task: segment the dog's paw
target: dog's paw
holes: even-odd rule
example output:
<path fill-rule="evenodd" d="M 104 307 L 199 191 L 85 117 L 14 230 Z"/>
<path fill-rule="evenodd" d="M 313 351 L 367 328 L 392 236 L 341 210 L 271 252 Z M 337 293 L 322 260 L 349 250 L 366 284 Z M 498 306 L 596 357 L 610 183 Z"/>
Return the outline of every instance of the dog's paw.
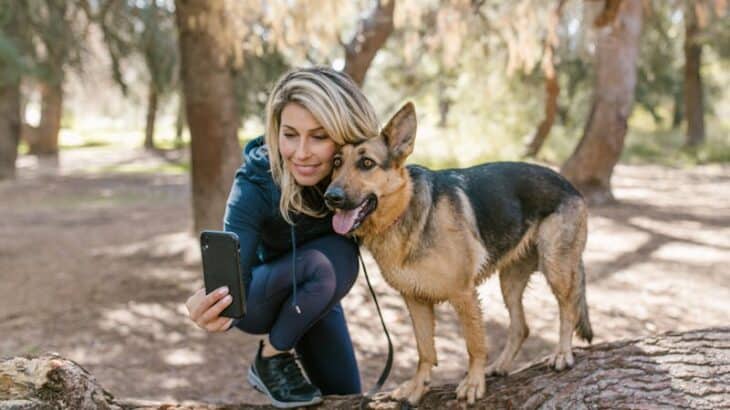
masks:
<path fill-rule="evenodd" d="M 485 393 L 485 379 L 482 371 L 470 371 L 465 378 L 461 381 L 457 387 L 456 392 L 457 397 L 459 400 L 466 399 L 469 404 L 473 404 L 475 400 L 483 397 Z"/>
<path fill-rule="evenodd" d="M 571 349 L 566 351 L 558 351 L 548 358 L 548 365 L 557 371 L 561 371 L 565 369 L 570 368 L 574 365 L 574 359 Z"/>
<path fill-rule="evenodd" d="M 413 389 L 412 385 L 412 381 L 408 381 L 401 384 L 395 389 L 390 393 L 390 397 L 395 400 L 402 400 L 409 396 Z"/>
<path fill-rule="evenodd" d="M 406 400 L 412 405 L 417 405 L 423 395 L 428 391 L 429 385 L 428 381 L 421 381 L 416 378 L 403 383 L 392 392 L 390 396 L 392 398 L 399 401 Z"/>
<path fill-rule="evenodd" d="M 486 375 L 491 376 L 496 376 L 503 377 L 508 375 L 509 369 L 503 364 L 498 360 L 495 362 L 488 366 L 485 371 Z"/>

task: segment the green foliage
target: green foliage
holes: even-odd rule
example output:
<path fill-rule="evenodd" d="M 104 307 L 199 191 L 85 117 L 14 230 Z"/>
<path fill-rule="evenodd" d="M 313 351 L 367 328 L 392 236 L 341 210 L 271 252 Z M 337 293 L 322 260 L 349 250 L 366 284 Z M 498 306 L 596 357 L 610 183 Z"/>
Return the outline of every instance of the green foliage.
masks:
<path fill-rule="evenodd" d="M 20 74 L 27 68 L 27 64 L 25 64 L 16 44 L 12 39 L 8 37 L 6 32 L 0 33 L 0 68 L 0 85 L 19 81 Z"/>
<path fill-rule="evenodd" d="M 649 132 L 638 129 L 632 129 L 628 134 L 625 148 L 621 157 L 622 162 L 634 164 L 642 164 L 653 163 L 671 166 L 681 165 L 686 166 L 711 163 L 730 163 L 730 141 L 726 138 L 722 138 L 712 133 L 701 147 L 690 149 L 684 147 L 685 138 L 681 130 L 654 130 Z"/>
<path fill-rule="evenodd" d="M 190 173 L 190 166 L 189 162 L 182 162 L 180 163 L 164 163 L 149 165 L 151 164 L 140 164 L 134 163 L 116 164 L 99 168 L 96 172 L 105 173 L 143 174 L 159 174 L 182 175 Z"/>
<path fill-rule="evenodd" d="M 177 41 L 177 34 L 174 22 L 174 12 L 167 8 L 158 6 L 156 0 L 152 0 L 138 5 L 134 13 L 137 17 L 142 27 L 141 32 L 137 34 L 136 41 L 142 53 L 153 84 L 159 94 L 167 94 L 177 86 L 177 77 L 179 61 L 179 55 Z"/>
<path fill-rule="evenodd" d="M 417 46 L 414 53 L 420 57 L 410 65 L 403 51 L 407 35 L 396 35 L 378 65 L 371 70 L 366 88 L 378 105 L 388 107 L 382 113 L 387 116 L 405 99 L 414 99 L 419 113 L 419 142 L 433 148 L 415 148 L 414 161 L 438 166 L 467 165 L 486 160 L 518 158 L 526 136 L 532 133 L 543 117 L 544 82 L 540 65 L 532 66 L 527 74 L 506 72 L 510 58 L 500 35 L 489 16 L 480 29 L 483 35 L 464 39 L 456 62 L 444 62 L 425 45 Z M 708 136 L 706 144 L 693 152 L 683 150 L 684 139 L 682 128 L 671 129 L 674 109 L 682 107 L 684 22 L 681 17 L 685 3 L 681 1 L 653 1 L 651 10 L 645 16 L 634 108 L 622 160 L 632 162 L 653 162 L 690 164 L 728 160 L 730 145 L 727 117 L 730 113 L 726 45 L 730 44 L 727 18 L 710 21 L 703 57 L 703 75 Z M 565 7 L 559 32 L 560 42 L 557 51 L 557 70 L 561 90 L 558 103 L 558 116 L 540 156 L 541 159 L 559 165 L 571 154 L 582 134 L 592 101 L 594 55 L 590 37 L 585 35 L 592 21 L 585 21 L 584 2 L 568 2 Z M 444 94 L 451 103 L 446 130 L 438 127 L 439 104 Z M 508 8 L 487 2 L 482 7 L 483 15 L 502 16 L 501 11 Z M 418 35 L 423 36 L 435 29 L 425 23 Z M 537 27 L 521 26 L 521 30 L 541 30 Z M 386 85 L 372 84 L 374 78 Z"/>
<path fill-rule="evenodd" d="M 666 2 L 661 3 L 655 2 L 652 15 L 645 22 L 640 49 L 641 56 L 638 68 L 638 80 L 635 93 L 635 99 L 637 106 L 647 111 L 657 123 L 670 121 L 669 115 L 662 117 L 657 108 L 664 104 L 673 103 L 675 96 L 681 96 L 682 90 L 682 66 L 683 58 L 682 51 L 683 33 L 682 26 L 674 21 L 677 9 Z"/>
<path fill-rule="evenodd" d="M 85 1 L 81 0 L 72 1 L 54 0 L 27 0 L 3 7 L 6 18 L 18 27 L 16 42 L 19 52 L 13 55 L 6 55 L 19 69 L 22 74 L 31 76 L 42 82 L 50 84 L 62 84 L 67 69 L 83 70 L 82 57 L 84 50 L 84 37 L 86 33 L 87 23 L 85 12 Z"/>
<path fill-rule="evenodd" d="M 29 72 L 34 68 L 31 61 L 29 52 L 30 46 L 30 32 L 27 24 L 27 14 L 23 4 L 12 0 L 0 0 L 0 85 L 2 85 L 19 81 L 21 74 Z"/>
<path fill-rule="evenodd" d="M 522 1 L 516 2 L 485 1 L 479 2 L 397 0 L 396 29 L 371 66 L 364 88 L 383 121 L 406 100 L 415 101 L 419 120 L 419 140 L 412 160 L 440 168 L 469 165 L 487 160 L 519 159 L 523 144 L 542 119 L 544 108 L 544 75 L 540 66 L 546 32 L 546 18 L 557 2 Z M 116 82 L 123 90 L 146 91 L 150 80 L 162 97 L 179 90 L 179 58 L 172 0 L 67 0 L 0 0 L 0 82 L 24 72 L 46 80 L 54 77 L 53 67 L 79 67 L 85 52 L 85 33 L 91 23 L 101 30 Z M 682 0 L 653 0 L 645 17 L 634 109 L 622 161 L 688 164 L 730 160 L 730 106 L 728 59 L 730 55 L 730 19 L 713 13 L 700 38 L 704 46 L 702 73 L 706 91 L 707 143 L 695 151 L 683 151 L 683 127 L 671 129 L 674 107 L 681 108 L 684 28 L 683 11 L 687 3 Z M 363 1 L 313 14 L 299 2 L 272 1 L 241 18 L 238 23 L 247 28 L 247 36 L 232 46 L 243 50 L 243 64 L 236 67 L 236 90 L 242 119 L 264 120 L 265 103 L 274 81 L 293 65 L 342 63 L 343 46 L 314 29 L 330 25 L 340 28 L 339 41 L 346 43 L 370 2 Z M 594 53 L 586 9 L 593 1 L 567 0 L 557 32 L 559 39 L 555 59 L 560 89 L 557 118 L 539 158 L 559 165 L 570 154 L 580 139 L 592 101 Z M 163 148 L 172 147 L 173 137 L 163 128 L 156 143 Z M 139 81 L 129 81 L 131 71 L 149 73 Z M 62 53 L 63 62 L 58 66 L 48 63 Z M 83 147 L 105 143 L 91 138 Z M 46 44 L 51 45 L 52 53 L 45 53 Z M 266 13 L 276 9 L 276 19 Z M 315 4 L 335 4 L 330 0 Z"/>
<path fill-rule="evenodd" d="M 265 107 L 270 91 L 273 87 L 275 81 L 290 67 L 282 55 L 276 50 L 268 47 L 258 55 L 251 52 L 245 54 L 242 68 L 236 72 L 235 78 L 236 88 L 236 95 L 239 102 L 239 107 L 242 118 L 256 118 L 263 122 L 265 114 Z"/>
<path fill-rule="evenodd" d="M 179 55 L 173 8 L 170 3 L 156 0 L 124 1 L 114 0 L 100 0 L 98 10 L 94 15 L 94 20 L 102 31 L 106 48 L 112 64 L 112 77 L 126 96 L 129 86 L 123 75 L 122 67 L 126 64 L 134 64 L 133 58 L 141 56 L 152 84 L 160 95 L 164 96 L 177 88 L 179 65 Z"/>
<path fill-rule="evenodd" d="M 99 0 L 91 18 L 102 33 L 106 50 L 111 61 L 112 77 L 122 91 L 123 95 L 127 95 L 128 86 L 124 78 L 122 67 L 124 61 L 131 56 L 136 49 L 135 34 L 135 22 L 132 4 L 126 1 L 112 0 Z"/>

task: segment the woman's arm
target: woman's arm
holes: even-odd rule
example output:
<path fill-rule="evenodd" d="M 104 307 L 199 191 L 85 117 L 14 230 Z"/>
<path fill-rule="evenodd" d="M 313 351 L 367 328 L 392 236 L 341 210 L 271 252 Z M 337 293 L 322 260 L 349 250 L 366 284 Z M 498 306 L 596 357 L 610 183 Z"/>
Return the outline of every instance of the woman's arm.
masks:
<path fill-rule="evenodd" d="M 225 231 L 236 233 L 239 239 L 240 249 L 240 263 L 245 285 L 250 283 L 252 267 L 257 256 L 257 251 L 260 240 L 260 233 L 264 221 L 271 211 L 271 201 L 262 187 L 249 181 L 242 176 L 237 176 L 234 182 L 228 198 L 226 210 L 223 223 Z"/>
<path fill-rule="evenodd" d="M 237 174 L 228 198 L 223 224 L 224 230 L 236 233 L 239 238 L 241 271 L 246 285 L 250 282 L 251 272 L 255 259 L 260 237 L 261 228 L 271 209 L 270 200 L 263 188 L 249 181 L 241 175 Z M 186 304 L 191 319 L 200 327 L 210 332 L 219 332 L 228 330 L 235 324 L 235 320 L 219 316 L 222 311 L 231 303 L 231 299 L 227 291 L 221 289 L 206 295 L 204 288 L 199 290 L 189 298 Z"/>

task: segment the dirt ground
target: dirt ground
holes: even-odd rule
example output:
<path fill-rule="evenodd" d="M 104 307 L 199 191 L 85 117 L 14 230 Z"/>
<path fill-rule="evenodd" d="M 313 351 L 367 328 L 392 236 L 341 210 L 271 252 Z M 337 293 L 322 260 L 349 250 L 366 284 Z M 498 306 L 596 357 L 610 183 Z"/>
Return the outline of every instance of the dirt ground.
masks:
<path fill-rule="evenodd" d="M 93 373 L 104 387 L 118 397 L 158 400 L 263 403 L 265 398 L 248 386 L 245 376 L 258 340 L 237 330 L 211 336 L 196 328 L 185 316 L 184 300 L 202 284 L 197 240 L 190 236 L 190 188 L 187 176 L 116 173 L 96 173 L 88 170 L 127 164 L 159 165 L 165 158 L 140 151 L 98 147 L 63 151 L 56 173 L 29 157 L 21 157 L 18 180 L 0 185 L 0 356 L 29 355 L 53 350 L 77 362 Z M 669 331 L 729 324 L 730 308 L 730 166 L 709 165 L 688 169 L 619 165 L 613 178 L 618 205 L 591 209 L 588 246 L 585 255 L 588 277 L 588 300 L 596 343 Z M 344 302 L 365 388 L 372 386 L 384 363 L 387 345 L 362 275 Z M 557 307 L 541 274 L 535 274 L 524 297 L 531 334 L 518 358 L 519 364 L 547 356 L 557 341 Z M 391 387 L 409 377 L 418 359 L 409 320 L 401 299 L 384 283 L 371 259 L 368 267 L 396 347 L 394 369 L 387 386 Z M 437 323 L 439 365 L 435 370 L 434 383 L 457 382 L 465 372 L 466 353 L 452 309 L 439 305 Z M 507 317 L 495 277 L 480 287 L 493 360 L 504 342 Z"/>

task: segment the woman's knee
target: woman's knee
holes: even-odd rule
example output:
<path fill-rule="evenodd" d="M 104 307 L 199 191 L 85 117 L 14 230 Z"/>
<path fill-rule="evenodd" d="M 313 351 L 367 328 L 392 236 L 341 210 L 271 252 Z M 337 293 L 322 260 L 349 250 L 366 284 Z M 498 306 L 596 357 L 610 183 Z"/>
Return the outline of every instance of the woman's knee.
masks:
<path fill-rule="evenodd" d="M 337 288 L 336 293 L 338 298 L 342 297 L 351 289 L 355 282 L 359 273 L 358 256 L 358 252 L 357 245 L 352 241 L 348 239 L 340 237 L 340 239 L 333 250 L 332 262 L 335 268 L 337 284 Z"/>
<path fill-rule="evenodd" d="M 350 289 L 357 277 L 358 271 L 358 247 L 352 239 L 338 235 L 330 235 L 322 238 L 318 245 L 318 249 L 322 252 L 323 256 L 331 263 L 336 277 L 338 290 L 344 289 L 345 292 Z"/>
<path fill-rule="evenodd" d="M 236 322 L 234 326 L 245 333 L 253 335 L 259 335 L 268 334 L 271 328 L 271 323 L 261 321 L 256 319 L 255 315 L 248 314 Z"/>
<path fill-rule="evenodd" d="M 310 284 L 310 286 L 316 287 L 319 291 L 330 294 L 334 293 L 336 286 L 336 274 L 334 265 L 324 253 L 315 249 L 310 249 L 301 252 L 301 256 L 306 284 Z"/>

